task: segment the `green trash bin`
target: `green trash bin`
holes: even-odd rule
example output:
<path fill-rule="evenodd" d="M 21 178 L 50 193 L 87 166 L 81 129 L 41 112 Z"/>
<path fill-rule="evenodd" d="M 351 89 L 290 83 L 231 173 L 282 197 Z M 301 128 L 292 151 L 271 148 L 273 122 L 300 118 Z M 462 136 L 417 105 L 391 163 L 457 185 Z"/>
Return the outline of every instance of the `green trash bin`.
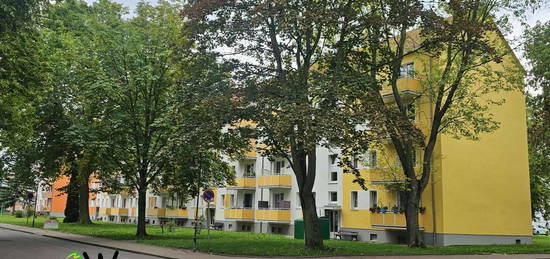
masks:
<path fill-rule="evenodd" d="M 304 221 L 301 219 L 296 219 L 294 222 L 294 238 L 297 239 L 304 239 Z M 329 225 L 329 221 L 328 219 L 324 217 L 320 217 L 319 220 L 321 230 L 321 234 L 322 238 L 326 240 L 330 238 Z"/>

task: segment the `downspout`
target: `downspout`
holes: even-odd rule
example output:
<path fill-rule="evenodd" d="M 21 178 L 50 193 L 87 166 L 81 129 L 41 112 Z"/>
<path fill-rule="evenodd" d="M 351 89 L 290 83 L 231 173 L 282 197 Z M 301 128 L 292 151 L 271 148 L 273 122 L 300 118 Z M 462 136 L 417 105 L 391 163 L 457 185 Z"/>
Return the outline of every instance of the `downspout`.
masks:
<path fill-rule="evenodd" d="M 437 245 L 436 222 L 435 196 L 435 182 L 434 177 L 432 172 L 431 174 L 431 191 L 432 213 L 432 224 L 433 228 L 432 235 L 432 241 L 434 246 Z M 430 123 L 434 122 L 433 121 L 433 96 L 430 95 L 430 103 L 429 101 L 430 109 Z M 432 77 L 432 57 L 429 57 L 429 71 L 428 78 L 431 83 Z M 433 156 L 431 160 L 430 158 L 430 163 L 431 171 L 433 171 Z M 431 129 L 431 124 L 430 127 Z"/>

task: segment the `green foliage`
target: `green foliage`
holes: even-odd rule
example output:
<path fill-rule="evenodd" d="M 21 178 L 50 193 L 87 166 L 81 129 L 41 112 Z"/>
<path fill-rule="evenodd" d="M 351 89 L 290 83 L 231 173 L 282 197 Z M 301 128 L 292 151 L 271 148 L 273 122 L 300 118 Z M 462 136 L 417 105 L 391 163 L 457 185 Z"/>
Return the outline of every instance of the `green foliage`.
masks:
<path fill-rule="evenodd" d="M 15 213 L 15 217 L 18 218 L 23 218 L 23 211 L 16 211 Z"/>
<path fill-rule="evenodd" d="M 541 212 L 546 220 L 550 217 L 550 89 L 550 51 L 548 47 L 550 43 L 550 21 L 542 24 L 538 24 L 534 27 L 527 31 L 526 37 L 525 53 L 530 65 L 530 70 L 528 74 L 528 79 L 530 90 L 533 94 L 529 94 L 527 99 L 528 111 L 528 133 L 529 155 L 529 162 L 531 193 L 531 205 L 534 217 L 536 212 Z"/>

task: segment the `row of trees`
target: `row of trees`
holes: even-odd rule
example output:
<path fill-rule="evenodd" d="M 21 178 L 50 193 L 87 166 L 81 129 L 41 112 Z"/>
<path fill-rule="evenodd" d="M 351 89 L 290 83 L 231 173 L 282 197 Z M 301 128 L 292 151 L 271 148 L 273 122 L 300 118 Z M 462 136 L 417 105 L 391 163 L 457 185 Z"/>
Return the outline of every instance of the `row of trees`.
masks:
<path fill-rule="evenodd" d="M 248 144 L 246 134 L 240 134 L 239 130 L 222 131 L 225 125 L 234 123 L 240 110 L 231 101 L 232 83 L 227 72 L 229 67 L 217 63 L 214 55 L 196 50 L 186 38 L 178 5 L 162 1 L 155 5 L 140 3 L 133 18 L 125 19 L 127 12 L 121 5 L 110 1 L 101 1 L 89 6 L 85 1 L 31 2 L 37 10 L 30 14 L 37 18 L 28 25 L 36 36 L 31 48 L 36 48 L 36 61 L 8 72 L 26 72 L 30 69 L 37 69 L 43 77 L 37 80 L 36 86 L 20 83 L 27 88 L 24 92 L 2 97 L 2 104 L 29 96 L 23 103 L 31 107 L 6 107 L 13 115 L 1 131 L 4 163 L 2 168 L 12 176 L 4 178 L 8 181 L 28 181 L 34 193 L 38 181 L 51 182 L 64 175 L 69 177 L 70 183 L 63 189 L 68 195 L 64 221 L 91 224 L 88 210 L 89 184 L 92 176 L 102 181 L 105 191 L 127 190 L 138 197 L 138 217 L 137 236 L 145 236 L 145 197 L 148 190 L 166 189 L 183 199 L 198 189 L 222 184 L 233 179 L 232 169 L 221 159 L 220 152 L 237 157 Z M 1 57 L 1 61 L 15 61 L 19 58 L 25 58 L 25 54 L 19 54 L 15 57 Z M 16 118 L 19 109 L 28 113 L 27 117 Z M 27 1 L 6 2 L 7 9 L 17 7 L 9 5 Z M 1 84 L 11 90 L 16 86 Z M 9 41 L 16 47 L 20 43 Z M 25 74 L 13 76 L 25 78 Z M 23 133 L 21 126 L 27 127 Z M 198 169 L 201 175 L 196 177 Z"/>
<path fill-rule="evenodd" d="M 108 191 L 128 190 L 138 196 L 138 236 L 145 235 L 145 195 L 148 190 L 166 189 L 180 197 L 187 197 L 199 189 L 232 181 L 233 171 L 221 160 L 220 152 L 236 158 L 247 148 L 249 138 L 258 139 L 260 152 L 269 157 L 283 157 L 290 163 L 297 180 L 305 227 L 305 246 L 312 249 L 324 248 L 312 189 L 316 175 L 316 146 L 342 148 L 342 164 L 357 176 L 356 182 L 365 187 L 365 181 L 350 159 L 389 137 L 399 158 L 405 180 L 406 216 L 410 247 L 425 247 L 418 223 L 419 200 L 432 175 L 432 160 L 438 136 L 442 133 L 475 139 L 480 133 L 495 130 L 499 124 L 483 111 L 502 102 L 481 102 L 479 97 L 490 92 L 516 90 L 521 87 L 522 76 L 511 61 L 511 50 L 498 36 L 497 27 L 506 21 L 507 16 L 495 17 L 504 10 L 519 14 L 530 6 L 522 1 L 463 0 L 439 1 L 429 4 L 414 0 L 365 1 L 361 0 L 225 1 L 188 1 L 184 6 L 161 1 L 156 6 L 140 2 L 133 17 L 125 19 L 126 11 L 119 4 L 102 0 L 90 6 L 79 0 L 60 1 L 55 3 L 14 0 L 3 4 L 7 11 L 21 3 L 28 4 L 27 16 L 35 18 L 22 20 L 30 30 L 2 27 L 2 44 L 11 35 L 36 39 L 30 46 L 9 41 L 12 48 L 25 48 L 26 55 L 2 48 L 0 62 L 10 61 L 21 67 L 0 70 L 3 93 L 1 109 L 11 116 L 0 124 L 0 135 L 5 169 L 25 179 L 54 179 L 61 174 L 70 175 L 68 202 L 78 200 L 76 218 L 80 223 L 90 223 L 88 209 L 88 183 L 92 175 L 100 179 Z M 397 84 L 404 58 L 411 55 L 421 57 L 429 71 L 416 71 L 423 84 L 422 96 L 432 100 L 433 106 L 427 130 L 423 130 L 409 120 L 410 102 L 401 98 Z M 389 86 L 395 105 L 386 104 L 380 90 Z M 243 120 L 256 122 L 254 127 L 226 127 Z M 414 150 L 422 150 L 419 170 L 414 167 Z M 468 86 L 481 76 L 485 78 L 475 90 Z M 493 64 L 501 64 L 501 70 L 486 69 Z M 16 57 L 35 58 L 31 63 Z M 7 17 L 15 22 L 19 17 Z M 19 77 L 30 81 L 18 82 Z"/>

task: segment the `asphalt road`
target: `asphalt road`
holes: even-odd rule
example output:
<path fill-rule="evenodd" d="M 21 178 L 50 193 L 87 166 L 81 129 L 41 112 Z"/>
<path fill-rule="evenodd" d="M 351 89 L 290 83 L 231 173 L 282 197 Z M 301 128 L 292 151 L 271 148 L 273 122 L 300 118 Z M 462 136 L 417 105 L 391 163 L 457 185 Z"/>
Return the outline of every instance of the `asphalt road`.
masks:
<path fill-rule="evenodd" d="M 111 259 L 115 251 L 111 249 L 74 242 L 33 234 L 9 230 L 0 228 L 0 259 L 66 259 L 69 254 L 76 252 L 82 255 L 82 252 L 87 252 L 91 259 L 96 259 L 101 252 L 105 259 Z M 150 256 L 139 254 L 120 251 L 118 258 L 121 259 L 158 259 L 161 257 Z"/>

